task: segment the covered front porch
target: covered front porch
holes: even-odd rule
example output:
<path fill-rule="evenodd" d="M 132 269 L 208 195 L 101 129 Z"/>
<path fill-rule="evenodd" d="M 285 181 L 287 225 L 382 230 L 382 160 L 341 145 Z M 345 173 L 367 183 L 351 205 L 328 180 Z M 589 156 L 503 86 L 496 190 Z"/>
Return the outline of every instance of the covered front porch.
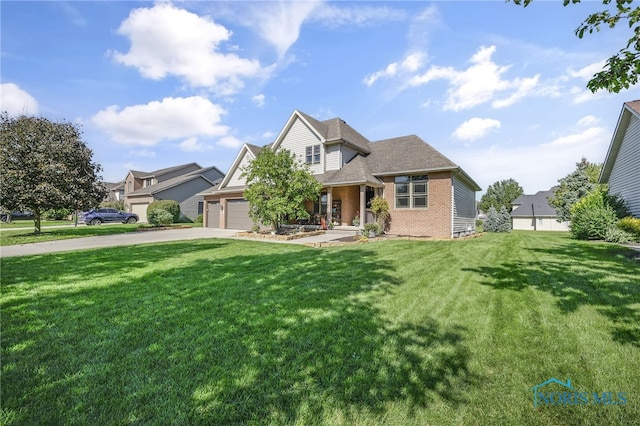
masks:
<path fill-rule="evenodd" d="M 363 227 L 366 223 L 370 223 L 374 222 L 374 217 L 369 208 L 371 199 L 382 192 L 382 188 L 363 184 L 358 185 L 325 186 L 322 190 L 319 199 L 313 202 L 309 201 L 305 206 L 310 215 L 308 222 L 310 224 L 324 226 L 325 228 L 346 229 L 356 230 Z"/>

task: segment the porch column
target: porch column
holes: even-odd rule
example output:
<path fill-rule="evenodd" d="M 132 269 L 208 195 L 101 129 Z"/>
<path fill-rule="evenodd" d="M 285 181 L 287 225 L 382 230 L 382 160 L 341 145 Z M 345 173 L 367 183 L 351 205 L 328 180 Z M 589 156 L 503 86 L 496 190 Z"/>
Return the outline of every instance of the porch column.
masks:
<path fill-rule="evenodd" d="M 326 223 L 327 227 L 330 227 L 330 222 L 332 222 L 332 187 L 327 187 L 327 206 L 326 219 Z"/>
<path fill-rule="evenodd" d="M 359 188 L 360 203 L 360 209 L 359 207 L 360 215 L 360 228 L 363 228 L 364 225 L 367 217 L 366 210 L 366 185 L 362 184 L 361 184 Z"/>
<path fill-rule="evenodd" d="M 208 201 L 203 198 L 203 223 L 202 227 L 204 228 L 208 227 Z"/>

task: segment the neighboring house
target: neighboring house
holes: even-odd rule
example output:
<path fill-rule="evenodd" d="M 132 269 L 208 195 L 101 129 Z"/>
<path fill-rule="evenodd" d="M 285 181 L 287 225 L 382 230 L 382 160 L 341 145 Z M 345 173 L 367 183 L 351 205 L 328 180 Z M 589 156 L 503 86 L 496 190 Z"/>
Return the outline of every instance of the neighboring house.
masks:
<path fill-rule="evenodd" d="M 518 230 L 551 231 L 568 231 L 569 227 L 568 222 L 558 222 L 559 218 L 554 208 L 549 205 L 548 199 L 553 197 L 553 187 L 552 190 L 544 191 L 540 191 L 533 195 L 523 195 L 514 200 L 512 204 L 513 208 L 511 213 L 513 229 Z"/>
<path fill-rule="evenodd" d="M 632 215 L 640 218 L 640 100 L 624 103 L 611 143 L 608 150 L 599 180 L 602 184 L 608 184 L 609 194 L 621 196 L 625 200 Z"/>
<path fill-rule="evenodd" d="M 103 182 L 104 185 L 107 190 L 107 194 L 104 201 L 109 202 L 121 201 L 124 200 L 124 193 L 125 183 L 126 182 L 122 181 L 117 183 Z"/>
<path fill-rule="evenodd" d="M 124 200 L 127 211 L 138 214 L 141 222 L 147 222 L 146 211 L 149 204 L 158 200 L 175 200 L 180 204 L 181 214 L 190 219 L 195 219 L 198 215 L 203 213 L 203 199 L 200 193 L 214 187 L 220 183 L 225 175 L 215 167 L 203 168 L 196 163 L 184 164 L 151 172 L 130 171 L 124 182 Z"/>
<path fill-rule="evenodd" d="M 451 238 L 475 232 L 475 192 L 481 188 L 458 166 L 415 135 L 371 142 L 339 118 L 319 121 L 295 109 L 276 139 L 268 148 L 276 150 L 287 149 L 309 166 L 316 179 L 323 185 L 320 200 L 306 203 L 307 211 L 312 215 L 311 222 L 318 224 L 323 218 L 337 226 L 350 226 L 357 213 L 361 217 L 360 225 L 374 221 L 369 208 L 369 202 L 376 195 L 383 195 L 390 207 L 389 234 Z M 227 174 L 219 186 L 203 194 L 205 202 L 204 226 L 234 229 L 251 229 L 253 224 L 248 214 L 250 204 L 242 197 L 247 185 L 241 176 L 243 167 L 251 162 L 263 148 L 246 143 L 241 149 Z"/>

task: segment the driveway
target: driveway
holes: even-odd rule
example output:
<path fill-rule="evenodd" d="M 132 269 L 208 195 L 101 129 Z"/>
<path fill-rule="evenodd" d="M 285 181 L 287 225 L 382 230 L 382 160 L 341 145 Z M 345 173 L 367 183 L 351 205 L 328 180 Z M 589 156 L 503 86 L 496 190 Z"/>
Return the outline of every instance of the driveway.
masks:
<path fill-rule="evenodd" d="M 206 228 L 186 228 L 179 229 L 156 231 L 142 231 L 102 236 L 88 237 L 0 247 L 0 257 L 22 256 L 79 250 L 154 243 L 173 241 L 179 241 L 208 238 L 229 238 L 274 243 L 302 244 L 327 242 L 354 235 L 354 231 L 342 230 L 334 230 L 328 231 L 324 234 L 289 240 L 275 240 L 256 238 L 236 237 L 237 230 Z"/>

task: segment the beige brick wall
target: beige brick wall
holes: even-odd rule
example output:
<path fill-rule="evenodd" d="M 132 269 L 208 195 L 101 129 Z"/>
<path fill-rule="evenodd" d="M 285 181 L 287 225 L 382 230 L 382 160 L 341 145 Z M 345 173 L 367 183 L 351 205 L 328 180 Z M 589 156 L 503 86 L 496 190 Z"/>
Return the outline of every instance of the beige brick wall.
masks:
<path fill-rule="evenodd" d="M 348 187 L 334 187 L 332 193 L 333 200 L 341 200 L 341 226 L 351 226 L 356 212 L 359 211 L 359 186 L 350 186 Z"/>
<path fill-rule="evenodd" d="M 427 209 L 395 209 L 395 201 L 394 180 L 392 176 L 383 178 L 385 184 L 384 195 L 390 207 L 390 213 L 391 219 L 388 233 L 398 235 L 425 236 L 440 238 L 451 238 L 451 190 L 452 184 L 450 172 L 429 173 L 428 190 L 429 194 L 428 205 Z"/>

